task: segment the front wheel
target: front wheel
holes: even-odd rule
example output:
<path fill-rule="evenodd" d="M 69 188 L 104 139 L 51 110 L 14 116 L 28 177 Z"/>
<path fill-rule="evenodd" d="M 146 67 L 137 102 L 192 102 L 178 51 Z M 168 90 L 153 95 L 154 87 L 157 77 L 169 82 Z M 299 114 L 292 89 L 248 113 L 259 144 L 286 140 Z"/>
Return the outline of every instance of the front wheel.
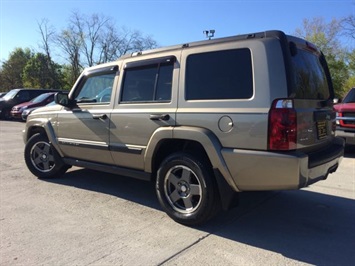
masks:
<path fill-rule="evenodd" d="M 56 151 L 51 145 L 48 140 L 47 137 L 42 134 L 34 134 L 28 141 L 25 147 L 24 157 L 27 166 L 30 171 L 36 176 L 43 179 L 48 178 L 60 177 L 66 172 L 69 167 L 68 165 L 64 164 L 60 157 Z"/>
<path fill-rule="evenodd" d="M 196 225 L 201 224 L 207 221 L 216 213 L 219 208 L 220 204 L 216 183 L 209 165 L 204 161 L 196 158 L 189 154 L 183 153 L 177 153 L 170 156 L 162 162 L 157 174 L 156 189 L 158 199 L 162 207 L 171 218 L 177 222 L 186 225 Z"/>

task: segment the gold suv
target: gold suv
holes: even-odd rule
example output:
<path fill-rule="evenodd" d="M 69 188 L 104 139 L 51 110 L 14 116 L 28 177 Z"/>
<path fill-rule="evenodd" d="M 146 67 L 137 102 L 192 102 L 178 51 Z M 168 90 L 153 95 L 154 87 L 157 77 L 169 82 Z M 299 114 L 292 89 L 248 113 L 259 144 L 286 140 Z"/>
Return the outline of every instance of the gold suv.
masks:
<path fill-rule="evenodd" d="M 35 110 L 28 118 L 24 134 L 26 163 L 30 171 L 39 178 L 61 177 L 71 165 L 113 173 L 155 182 L 157 196 L 162 207 L 171 218 L 180 223 L 188 225 L 201 224 L 216 214 L 221 207 L 227 209 L 236 203 L 238 192 L 244 191 L 298 189 L 323 179 L 336 170 L 343 156 L 344 140 L 335 136 L 335 114 L 333 110 L 333 91 L 332 82 L 324 56 L 314 45 L 302 39 L 286 35 L 279 31 L 262 32 L 184 44 L 131 54 L 109 63 L 85 69 L 69 93 L 58 93 L 55 97 L 56 105 Z"/>

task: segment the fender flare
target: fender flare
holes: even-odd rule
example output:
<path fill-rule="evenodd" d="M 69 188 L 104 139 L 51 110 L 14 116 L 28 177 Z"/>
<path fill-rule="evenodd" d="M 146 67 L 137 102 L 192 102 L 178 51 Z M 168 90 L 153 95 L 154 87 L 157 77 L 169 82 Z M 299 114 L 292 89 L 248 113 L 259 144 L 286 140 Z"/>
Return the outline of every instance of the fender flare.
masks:
<path fill-rule="evenodd" d="M 235 191 L 240 191 L 236 185 L 230 173 L 223 157 L 221 153 L 222 146 L 217 137 L 209 129 L 195 127 L 185 126 L 179 127 L 162 127 L 158 129 L 154 132 L 147 145 L 145 153 L 145 172 L 152 172 L 153 158 L 157 144 L 163 139 L 183 139 L 195 141 L 201 144 L 205 150 L 210 161 L 212 165 L 213 169 L 217 169 L 230 187 Z"/>
<path fill-rule="evenodd" d="M 51 122 L 50 120 L 42 118 L 34 118 L 36 119 L 32 119 L 26 123 L 26 128 L 24 132 L 23 138 L 25 143 L 27 142 L 30 137 L 30 133 L 32 132 L 34 128 L 40 128 L 44 130 L 51 144 L 56 150 L 62 158 L 64 156 L 59 147 L 59 145 L 56 136 L 54 126 L 55 128 L 55 122 Z"/>

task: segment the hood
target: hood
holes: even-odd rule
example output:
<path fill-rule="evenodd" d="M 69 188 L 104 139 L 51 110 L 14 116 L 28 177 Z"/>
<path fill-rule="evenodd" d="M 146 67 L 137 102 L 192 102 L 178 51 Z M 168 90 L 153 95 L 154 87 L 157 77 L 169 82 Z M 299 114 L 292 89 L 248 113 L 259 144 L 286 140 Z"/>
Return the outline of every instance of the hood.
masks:
<path fill-rule="evenodd" d="M 59 111 L 63 108 L 63 106 L 57 104 L 53 105 L 40 107 L 36 109 L 33 112 L 32 110 L 31 116 L 33 115 L 42 114 L 46 112 Z"/>
<path fill-rule="evenodd" d="M 336 112 L 350 111 L 355 112 L 355 103 L 342 103 L 334 105 L 334 108 Z"/>
<path fill-rule="evenodd" d="M 35 107 L 42 106 L 46 105 L 47 103 L 40 102 L 36 103 L 30 102 L 26 102 L 19 104 L 14 107 L 20 108 L 21 107 L 27 106 L 27 108 L 31 108 Z"/>
<path fill-rule="evenodd" d="M 20 108 L 25 106 L 32 107 L 30 105 L 32 104 L 29 102 L 25 102 L 14 106 L 14 108 Z"/>

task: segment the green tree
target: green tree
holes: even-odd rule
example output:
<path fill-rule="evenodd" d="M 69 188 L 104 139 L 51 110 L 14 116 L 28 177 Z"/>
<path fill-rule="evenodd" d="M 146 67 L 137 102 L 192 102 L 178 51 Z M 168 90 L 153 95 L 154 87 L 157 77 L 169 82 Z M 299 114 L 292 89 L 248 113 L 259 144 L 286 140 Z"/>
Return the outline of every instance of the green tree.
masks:
<path fill-rule="evenodd" d="M 334 55 L 328 55 L 327 58 L 328 66 L 330 70 L 332 78 L 332 80 L 335 92 L 335 97 L 337 98 L 341 98 L 348 90 L 347 86 L 346 88 L 346 83 L 350 76 L 349 73 L 349 69 L 344 59 L 336 59 Z"/>
<path fill-rule="evenodd" d="M 23 82 L 24 86 L 29 87 L 38 88 L 42 88 L 61 89 L 61 82 L 58 82 L 63 79 L 61 72 L 61 67 L 53 62 L 48 63 L 48 57 L 44 54 L 40 53 L 36 53 L 27 63 L 23 70 Z"/>
<path fill-rule="evenodd" d="M 351 15 L 343 19 L 341 24 L 343 31 L 343 35 L 349 39 L 350 41 L 350 45 L 349 50 L 347 54 L 346 62 L 348 66 L 349 73 L 349 77 L 346 81 L 344 85 L 344 93 L 346 93 L 350 88 L 355 87 L 355 15 Z"/>
<path fill-rule="evenodd" d="M 306 19 L 303 22 L 303 27 L 296 29 L 295 35 L 305 39 L 317 45 L 321 49 L 325 56 L 328 63 L 329 69 L 332 77 L 334 89 L 336 97 L 341 97 L 344 92 L 344 86 L 346 81 L 349 77 L 348 65 L 345 62 L 346 55 L 346 51 L 339 40 L 341 31 L 341 21 L 334 19 L 329 23 L 326 23 L 323 18 L 313 18 L 312 20 Z"/>
<path fill-rule="evenodd" d="M 23 70 L 29 60 L 32 58 L 33 54 L 30 49 L 26 48 L 27 49 L 17 48 L 10 54 L 8 61 L 3 62 L 2 66 L 0 70 L 0 75 L 1 89 L 7 91 L 15 88 L 19 88 L 24 87 L 23 80 Z"/>

